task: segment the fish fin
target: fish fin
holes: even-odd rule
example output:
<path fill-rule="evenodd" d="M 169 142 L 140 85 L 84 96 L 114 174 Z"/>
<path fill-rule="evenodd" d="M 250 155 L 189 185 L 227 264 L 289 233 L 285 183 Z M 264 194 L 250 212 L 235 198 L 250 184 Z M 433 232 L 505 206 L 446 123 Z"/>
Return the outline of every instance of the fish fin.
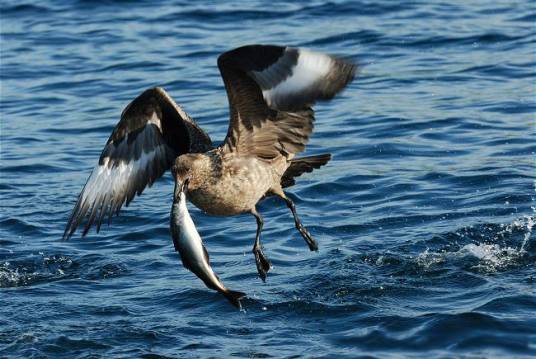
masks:
<path fill-rule="evenodd" d="M 226 289 L 226 290 L 221 292 L 229 301 L 232 304 L 236 307 L 240 309 L 242 308 L 240 301 L 240 299 L 244 298 L 246 295 L 245 293 L 237 291 L 234 291 Z"/>
<path fill-rule="evenodd" d="M 198 275 L 194 269 L 194 268 L 190 266 L 188 261 L 184 259 L 181 254 L 181 260 L 184 267 L 188 270 L 194 274 L 200 279 L 201 279 L 206 286 L 210 289 L 218 291 L 222 291 L 221 290 L 218 286 L 214 285 L 211 281 L 207 279 L 208 280 L 203 279 L 203 277 Z M 219 277 L 215 272 L 214 274 L 218 281 L 222 282 L 221 281 Z"/>
<path fill-rule="evenodd" d="M 205 284 L 208 288 L 213 290 L 220 291 L 221 289 L 217 286 L 213 284 L 208 280 L 206 281 L 202 279 Z M 218 275 L 214 273 L 215 276 L 220 283 L 221 283 L 221 281 Z"/>
<path fill-rule="evenodd" d="M 220 291 L 220 288 L 209 281 L 208 280 L 206 281 L 203 280 L 203 281 L 208 288 L 218 291 Z M 210 267 L 209 254 L 204 244 L 202 246 L 205 259 Z M 215 272 L 214 275 L 221 284 L 221 280 L 219 277 Z"/>
<path fill-rule="evenodd" d="M 209 265 L 210 267 L 209 254 L 204 244 L 202 245 L 204 256 L 206 261 Z M 213 284 L 209 281 L 204 281 L 205 285 L 209 288 L 215 290 L 220 290 L 217 286 Z M 215 272 L 214 274 L 218 281 L 222 282 L 221 281 L 219 277 Z"/>

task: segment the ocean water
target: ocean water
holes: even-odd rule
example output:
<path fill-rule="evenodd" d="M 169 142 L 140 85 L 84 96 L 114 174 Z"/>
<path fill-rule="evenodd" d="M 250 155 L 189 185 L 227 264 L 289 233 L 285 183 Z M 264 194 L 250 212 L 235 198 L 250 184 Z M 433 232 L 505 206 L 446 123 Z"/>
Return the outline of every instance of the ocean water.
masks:
<path fill-rule="evenodd" d="M 1 8 L 0 296 L 0 358 L 186 358 L 527 357 L 536 356 L 536 156 L 536 8 L 531 1 L 318 1 L 299 2 L 133 1 L 2 1 Z M 333 153 L 330 164 L 302 177 L 290 191 L 303 221 L 320 245 L 319 253 L 310 252 L 294 227 L 290 213 L 282 202 L 271 197 L 258 206 L 266 221 L 262 241 L 274 267 L 264 285 L 257 276 L 252 250 L 256 220 L 251 215 L 223 218 L 209 217 L 190 205 L 191 214 L 211 254 L 212 266 L 229 288 L 248 292 L 241 312 L 183 268 L 170 240 L 168 225 L 173 181 L 168 173 L 127 208 L 106 228 L 66 242 L 60 240 L 69 214 L 123 108 L 147 87 L 162 86 L 219 142 L 227 132 L 227 99 L 216 64 L 217 55 L 228 49 L 250 43 L 270 43 L 300 46 L 349 58 L 361 65 L 359 77 L 334 101 L 316 105 L 316 129 L 306 154 Z"/>

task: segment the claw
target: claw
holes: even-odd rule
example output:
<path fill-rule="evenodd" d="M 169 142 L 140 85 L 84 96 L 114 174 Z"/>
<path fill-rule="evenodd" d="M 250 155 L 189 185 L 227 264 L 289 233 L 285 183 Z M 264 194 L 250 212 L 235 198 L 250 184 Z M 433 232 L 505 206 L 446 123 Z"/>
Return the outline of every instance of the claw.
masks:
<path fill-rule="evenodd" d="M 297 228 L 300 233 L 306 242 L 308 246 L 311 251 L 318 251 L 318 246 L 317 242 L 313 239 L 311 235 L 303 225 L 299 225 Z"/>
<path fill-rule="evenodd" d="M 266 281 L 267 273 L 270 269 L 271 265 L 269 261 L 260 249 L 259 249 L 252 251 L 254 252 L 257 269 L 260 277 L 263 282 L 265 282 Z"/>

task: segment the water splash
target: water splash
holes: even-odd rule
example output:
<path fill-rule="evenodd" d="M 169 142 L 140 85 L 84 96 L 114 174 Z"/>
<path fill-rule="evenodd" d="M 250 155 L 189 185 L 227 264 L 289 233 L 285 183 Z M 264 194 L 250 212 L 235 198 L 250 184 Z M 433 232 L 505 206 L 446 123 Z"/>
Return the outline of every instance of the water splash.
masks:
<path fill-rule="evenodd" d="M 507 224 L 487 224 L 476 226 L 469 226 L 443 236 L 448 241 L 440 247 L 433 249 L 429 247 L 417 255 L 414 261 L 419 267 L 425 271 L 441 265 L 452 264 L 456 266 L 480 272 L 491 273 L 523 264 L 526 259 L 530 261 L 529 245 L 535 223 L 535 218 L 531 216 L 524 216 Z"/>
<path fill-rule="evenodd" d="M 502 247 L 497 244 L 469 244 L 462 247 L 455 255 L 462 256 L 471 256 L 477 259 L 478 263 L 469 267 L 472 269 L 479 270 L 478 271 L 490 273 L 507 268 L 518 263 L 518 260 L 524 256 L 524 251 L 510 247 Z"/>
<path fill-rule="evenodd" d="M 56 255 L 46 256 L 41 253 L 39 255 L 30 257 L 25 260 L 20 260 L 12 262 L 6 261 L 0 264 L 0 288 L 24 286 L 33 284 L 44 281 L 58 280 L 70 275 L 71 269 L 74 269 L 79 265 L 70 258 L 62 255 Z"/>
<path fill-rule="evenodd" d="M 60 254 L 48 255 L 41 252 L 36 255 L 31 255 L 19 260 L 0 262 L 0 288 L 5 288 L 36 285 L 34 284 L 43 283 L 73 278 L 79 278 L 89 280 L 100 280 L 119 276 L 128 271 L 126 267 L 123 263 L 107 263 L 90 256 L 79 258 L 72 258 L 69 256 Z"/>
<path fill-rule="evenodd" d="M 526 217 L 527 221 L 526 228 L 527 228 L 521 247 L 521 251 L 525 251 L 526 245 L 528 244 L 530 237 L 532 233 L 533 228 L 536 223 L 535 218 L 530 216 L 528 216 Z"/>

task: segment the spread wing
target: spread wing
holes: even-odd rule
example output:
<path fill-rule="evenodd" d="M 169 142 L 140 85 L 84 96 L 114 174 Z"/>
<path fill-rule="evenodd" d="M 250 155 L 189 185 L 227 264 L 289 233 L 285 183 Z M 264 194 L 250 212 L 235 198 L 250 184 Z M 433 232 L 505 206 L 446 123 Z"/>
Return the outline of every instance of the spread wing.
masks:
<path fill-rule="evenodd" d="M 171 98 L 162 88 L 154 88 L 145 91 L 128 105 L 122 113 L 120 121 L 114 129 L 103 150 L 98 163 L 93 170 L 78 198 L 77 202 L 68 221 L 63 238 L 67 240 L 87 217 L 82 237 L 86 234 L 95 222 L 98 232 L 104 218 L 108 217 L 109 224 L 113 213 L 118 214 L 123 204 L 128 205 L 136 195 L 140 195 L 146 186 L 150 186 L 170 168 L 175 158 L 181 154 L 206 150 L 211 148 L 210 138 L 193 121 Z"/>
<path fill-rule="evenodd" d="M 232 50 L 221 55 L 218 59 L 218 64 L 226 89 L 230 106 L 230 125 L 223 147 L 225 151 L 251 154 L 264 159 L 270 159 L 282 154 L 287 155 L 303 151 L 305 145 L 313 129 L 314 114 L 310 107 L 317 101 L 331 99 L 353 79 L 357 69 L 356 65 L 332 56 L 303 49 L 266 45 L 249 45 Z"/>

